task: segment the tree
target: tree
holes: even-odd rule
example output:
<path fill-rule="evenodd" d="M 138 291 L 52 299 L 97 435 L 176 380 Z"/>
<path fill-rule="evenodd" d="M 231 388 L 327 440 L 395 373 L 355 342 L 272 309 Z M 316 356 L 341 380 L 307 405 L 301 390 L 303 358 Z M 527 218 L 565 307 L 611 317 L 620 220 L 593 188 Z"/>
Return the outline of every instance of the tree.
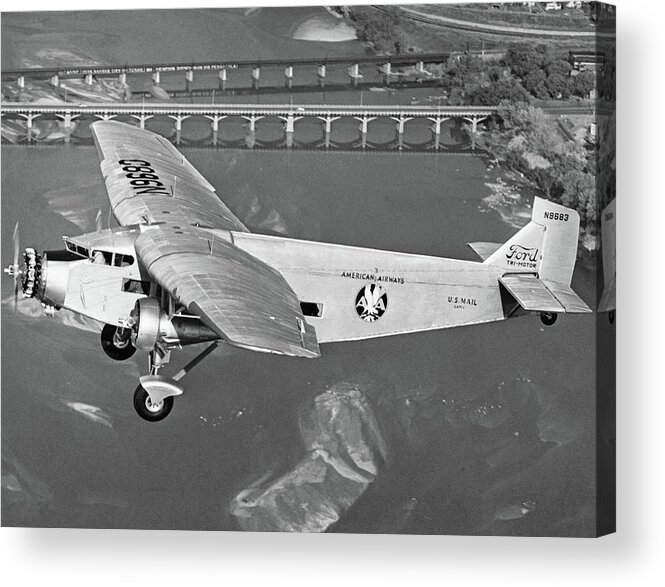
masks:
<path fill-rule="evenodd" d="M 535 69 L 528 73 L 524 79 L 523 85 L 526 90 L 537 98 L 542 99 L 547 99 L 550 95 L 549 91 L 546 85 L 547 76 L 542 69 Z"/>
<path fill-rule="evenodd" d="M 565 98 L 569 97 L 569 87 L 568 78 L 560 74 L 556 73 L 547 76 L 545 83 L 547 90 L 552 98 Z"/>
<path fill-rule="evenodd" d="M 522 79 L 531 71 L 535 69 L 540 69 L 543 63 L 544 54 L 540 48 L 528 43 L 513 43 L 508 46 L 506 53 L 503 59 L 503 63 L 510 68 L 513 73 Z"/>
<path fill-rule="evenodd" d="M 584 71 L 575 76 L 571 76 L 568 81 L 569 90 L 570 94 L 584 98 L 587 98 L 596 85 L 596 78 L 592 71 Z"/>
<path fill-rule="evenodd" d="M 595 182 L 593 177 L 589 174 L 579 169 L 570 169 L 561 176 L 560 181 L 562 188 L 561 204 L 568 207 L 577 208 L 580 202 L 587 203 L 591 197 L 591 193 L 595 193 Z"/>

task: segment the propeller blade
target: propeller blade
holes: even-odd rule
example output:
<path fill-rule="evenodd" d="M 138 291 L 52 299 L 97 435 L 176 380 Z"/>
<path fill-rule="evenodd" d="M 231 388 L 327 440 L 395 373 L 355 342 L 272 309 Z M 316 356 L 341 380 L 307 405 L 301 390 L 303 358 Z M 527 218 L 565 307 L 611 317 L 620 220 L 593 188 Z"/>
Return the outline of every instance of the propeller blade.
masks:
<path fill-rule="evenodd" d="M 17 221 L 14 229 L 13 238 L 13 268 L 14 290 L 14 310 L 16 312 L 17 306 L 19 287 L 19 257 L 20 253 L 19 232 L 19 222 Z"/>
<path fill-rule="evenodd" d="M 102 231 L 103 227 L 102 222 L 102 210 L 100 209 L 97 214 L 95 219 L 96 225 L 96 229 L 98 232 Z"/>
<path fill-rule="evenodd" d="M 19 239 L 19 222 L 17 221 L 14 228 L 13 237 L 13 264 L 18 265 L 19 256 L 20 252 Z"/>

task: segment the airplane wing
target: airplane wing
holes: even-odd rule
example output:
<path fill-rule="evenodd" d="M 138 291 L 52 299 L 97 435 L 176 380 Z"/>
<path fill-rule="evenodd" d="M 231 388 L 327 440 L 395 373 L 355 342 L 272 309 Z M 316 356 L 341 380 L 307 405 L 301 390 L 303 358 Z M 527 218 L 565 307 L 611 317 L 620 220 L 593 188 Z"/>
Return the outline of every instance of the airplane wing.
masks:
<path fill-rule="evenodd" d="M 155 133 L 116 121 L 97 121 L 90 126 L 101 162 L 100 166 L 115 217 L 121 225 L 148 224 L 171 222 L 175 224 L 241 231 L 248 230 L 217 196 L 213 187 L 183 156 L 167 139 Z"/>
<path fill-rule="evenodd" d="M 296 295 L 278 271 L 224 239 L 204 230 L 191 227 L 186 228 L 171 224 L 148 228 L 134 241 L 137 255 L 153 278 L 192 313 L 197 315 L 230 345 L 271 353 L 312 358 L 320 356 L 315 329 L 305 321 Z"/>
<path fill-rule="evenodd" d="M 135 242 L 137 256 L 153 279 L 229 344 L 258 351 L 304 357 L 320 357 L 315 329 L 305 321 L 296 295 L 279 272 L 247 253 L 206 229 L 246 232 L 247 228 L 217 197 L 214 189 L 168 140 L 154 133 L 125 124 L 111 121 L 100 121 L 90 125 L 101 161 L 100 165 L 114 214 L 122 225 L 139 224 L 145 226 Z"/>

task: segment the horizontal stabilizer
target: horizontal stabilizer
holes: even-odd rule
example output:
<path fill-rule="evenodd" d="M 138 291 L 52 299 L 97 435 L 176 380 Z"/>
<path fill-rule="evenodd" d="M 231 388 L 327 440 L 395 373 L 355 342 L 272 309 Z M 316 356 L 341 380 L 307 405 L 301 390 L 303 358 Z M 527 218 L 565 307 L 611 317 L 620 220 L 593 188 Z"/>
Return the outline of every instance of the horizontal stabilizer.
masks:
<path fill-rule="evenodd" d="M 486 242 L 475 242 L 466 244 L 479 256 L 482 261 L 484 261 L 488 258 L 502 246 L 502 243 Z"/>
<path fill-rule="evenodd" d="M 567 285 L 548 281 L 543 281 L 532 274 L 505 274 L 499 278 L 500 283 L 507 289 L 524 310 L 530 311 L 562 313 L 585 313 L 591 311 L 581 298 Z"/>
<path fill-rule="evenodd" d="M 506 274 L 499 278 L 500 283 L 506 287 L 506 288 L 524 310 L 530 311 L 551 312 L 564 312 L 564 308 L 547 288 L 543 282 L 534 275 L 530 274 Z"/>
<path fill-rule="evenodd" d="M 544 283 L 547 288 L 556 298 L 563 307 L 566 313 L 588 313 L 593 311 L 589 307 L 569 286 L 551 281 L 544 281 Z"/>

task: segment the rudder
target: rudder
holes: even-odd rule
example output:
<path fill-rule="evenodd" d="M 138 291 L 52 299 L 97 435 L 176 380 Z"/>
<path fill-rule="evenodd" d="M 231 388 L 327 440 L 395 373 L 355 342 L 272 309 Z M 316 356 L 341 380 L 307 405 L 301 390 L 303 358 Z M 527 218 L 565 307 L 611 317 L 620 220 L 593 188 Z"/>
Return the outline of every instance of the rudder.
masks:
<path fill-rule="evenodd" d="M 536 273 L 541 280 L 558 283 L 566 286 L 570 285 L 577 255 L 580 215 L 574 210 L 536 196 L 533 205 L 531 221 L 489 257 L 484 263 L 506 267 L 506 272 L 523 273 Z"/>

